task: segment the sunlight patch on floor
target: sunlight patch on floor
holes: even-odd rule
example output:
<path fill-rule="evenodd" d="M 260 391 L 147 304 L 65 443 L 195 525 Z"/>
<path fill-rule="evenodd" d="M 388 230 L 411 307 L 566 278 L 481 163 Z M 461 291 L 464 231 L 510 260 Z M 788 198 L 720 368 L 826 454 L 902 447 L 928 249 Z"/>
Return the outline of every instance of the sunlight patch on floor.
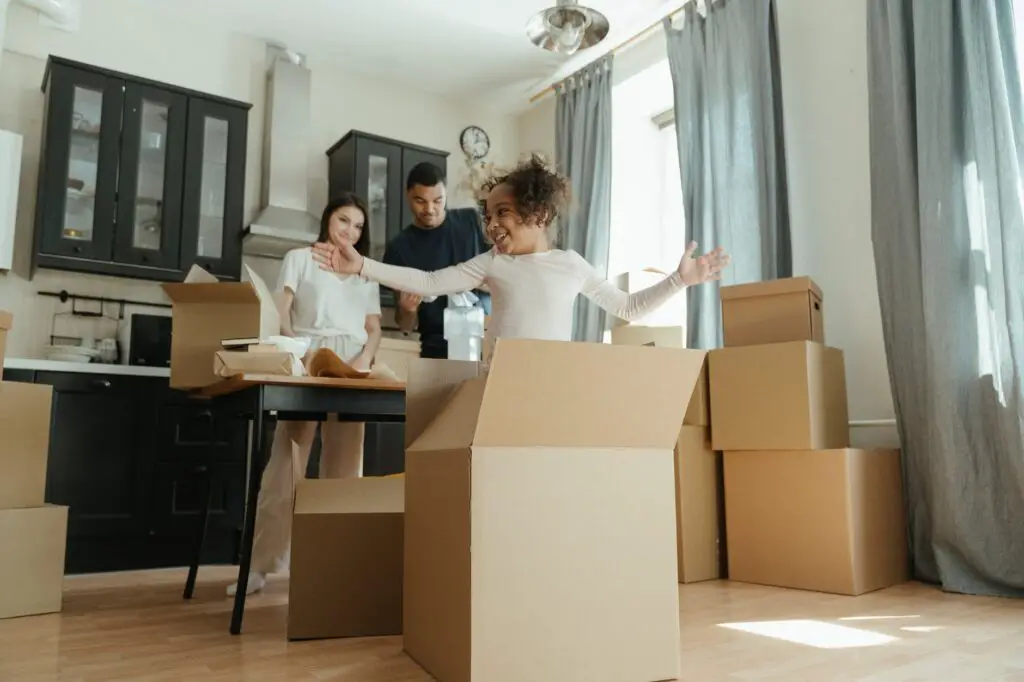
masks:
<path fill-rule="evenodd" d="M 897 640 L 898 638 L 867 630 L 814 620 L 785 620 L 739 623 L 724 623 L 718 625 L 724 628 L 823 649 L 839 649 L 858 648 L 883 645 Z"/>

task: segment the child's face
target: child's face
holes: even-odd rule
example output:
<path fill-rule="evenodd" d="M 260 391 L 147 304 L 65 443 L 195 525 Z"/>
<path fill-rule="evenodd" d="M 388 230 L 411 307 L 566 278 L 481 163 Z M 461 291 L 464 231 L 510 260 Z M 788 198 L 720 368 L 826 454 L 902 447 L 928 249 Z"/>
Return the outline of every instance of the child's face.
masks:
<path fill-rule="evenodd" d="M 353 245 L 357 243 L 362 233 L 365 221 L 365 217 L 360 209 L 355 206 L 344 206 L 337 209 L 330 218 L 328 234 L 331 241 L 339 245 L 343 243 Z"/>
<path fill-rule="evenodd" d="M 539 224 L 536 219 L 524 219 L 516 208 L 513 195 L 510 187 L 503 184 L 492 189 L 486 200 L 485 229 L 488 237 L 494 244 L 499 253 L 510 255 L 524 254 L 536 251 L 541 238 L 545 233 L 546 226 Z"/>

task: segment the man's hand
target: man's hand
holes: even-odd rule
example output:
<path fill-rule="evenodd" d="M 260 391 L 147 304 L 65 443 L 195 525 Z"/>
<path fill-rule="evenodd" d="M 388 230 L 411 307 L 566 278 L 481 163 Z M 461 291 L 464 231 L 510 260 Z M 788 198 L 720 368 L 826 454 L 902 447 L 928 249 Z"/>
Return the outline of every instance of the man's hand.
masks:
<path fill-rule="evenodd" d="M 422 297 L 417 295 L 404 292 L 399 292 L 399 306 L 401 310 L 410 313 L 415 313 L 422 301 Z"/>
<path fill-rule="evenodd" d="M 340 246 L 327 242 L 319 242 L 314 244 L 312 253 L 314 260 L 318 262 L 321 268 L 339 274 L 360 274 L 363 263 L 363 258 L 352 245 L 345 243 Z"/>
<path fill-rule="evenodd" d="M 693 258 L 697 246 L 696 242 L 690 242 L 678 266 L 678 271 L 685 286 L 693 286 L 712 280 L 719 280 L 721 271 L 728 266 L 730 258 L 723 248 L 719 247 L 705 255 Z"/>

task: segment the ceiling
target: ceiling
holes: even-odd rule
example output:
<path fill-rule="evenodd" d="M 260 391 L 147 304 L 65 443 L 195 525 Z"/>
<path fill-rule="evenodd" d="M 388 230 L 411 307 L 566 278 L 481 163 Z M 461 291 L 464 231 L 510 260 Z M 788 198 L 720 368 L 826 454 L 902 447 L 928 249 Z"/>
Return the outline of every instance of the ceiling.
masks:
<path fill-rule="evenodd" d="M 605 13 L 611 24 L 611 34 L 602 44 L 570 59 L 531 46 L 524 33 L 525 23 L 535 12 L 555 4 L 555 0 L 445 0 L 434 3 L 417 3 L 405 0 L 144 0 L 185 18 L 285 45 L 310 56 L 311 65 L 331 63 L 365 73 L 374 74 L 427 91 L 462 97 L 516 99 L 524 103 L 546 78 L 564 71 L 568 62 L 588 61 L 586 54 L 600 52 L 657 20 L 666 0 L 585 0 L 581 3 Z"/>

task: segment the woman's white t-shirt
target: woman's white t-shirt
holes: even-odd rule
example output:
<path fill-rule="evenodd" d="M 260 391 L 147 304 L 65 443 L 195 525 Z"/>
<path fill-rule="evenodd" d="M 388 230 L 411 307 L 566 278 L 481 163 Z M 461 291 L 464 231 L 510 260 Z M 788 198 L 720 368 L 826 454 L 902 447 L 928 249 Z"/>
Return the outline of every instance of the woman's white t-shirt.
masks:
<path fill-rule="evenodd" d="M 291 311 L 292 329 L 297 336 L 323 337 L 344 336 L 361 345 L 367 343 L 366 316 L 381 314 L 379 285 L 356 275 L 340 276 L 321 269 L 312 256 L 312 249 L 307 247 L 289 251 L 284 257 L 276 293 L 282 293 L 287 289 L 292 291 L 294 295 Z"/>

